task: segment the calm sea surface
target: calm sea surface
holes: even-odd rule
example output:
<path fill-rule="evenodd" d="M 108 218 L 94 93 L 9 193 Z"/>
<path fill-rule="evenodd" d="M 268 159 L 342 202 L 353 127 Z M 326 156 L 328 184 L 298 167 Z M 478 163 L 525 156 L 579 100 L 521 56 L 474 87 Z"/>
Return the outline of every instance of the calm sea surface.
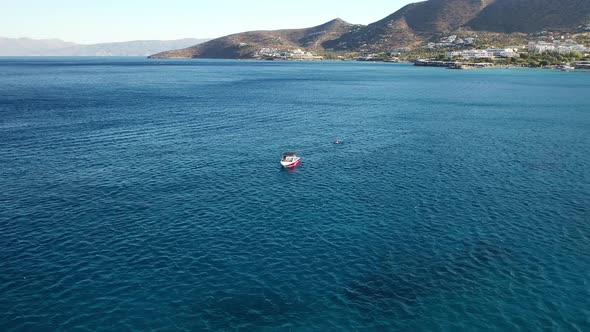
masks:
<path fill-rule="evenodd" d="M 524 69 L 496 69 L 456 71 L 399 64 L 152 60 L 137 58 L 1 58 L 0 67 L 0 331 L 89 330 L 94 331 L 199 330 L 323 331 L 366 330 L 444 331 L 590 331 L 590 73 Z M 290 171 L 280 168 L 280 152 L 296 150 L 303 158 L 300 168 Z"/>

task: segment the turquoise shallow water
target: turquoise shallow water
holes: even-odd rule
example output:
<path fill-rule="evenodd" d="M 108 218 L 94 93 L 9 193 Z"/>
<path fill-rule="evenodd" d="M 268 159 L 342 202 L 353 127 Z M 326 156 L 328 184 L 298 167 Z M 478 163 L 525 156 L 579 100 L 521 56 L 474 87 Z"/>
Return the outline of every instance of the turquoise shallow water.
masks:
<path fill-rule="evenodd" d="M 160 61 L 135 58 L 0 58 L 0 331 L 85 330 L 247 330 L 330 331 L 353 330 L 460 331 L 589 331 L 590 323 L 590 73 L 519 69 L 457 71 L 392 64 L 219 61 Z M 296 150 L 304 160 L 295 171 L 282 170 L 278 162 L 281 151 Z"/>

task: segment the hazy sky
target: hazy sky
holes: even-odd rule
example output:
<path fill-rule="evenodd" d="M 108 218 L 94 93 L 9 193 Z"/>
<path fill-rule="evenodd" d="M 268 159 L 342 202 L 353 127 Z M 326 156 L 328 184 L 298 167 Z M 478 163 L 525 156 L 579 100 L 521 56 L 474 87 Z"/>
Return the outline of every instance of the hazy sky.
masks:
<path fill-rule="evenodd" d="M 147 39 L 210 38 L 250 30 L 309 27 L 321 24 L 334 18 L 339 17 L 351 23 L 367 24 L 385 17 L 406 4 L 418 0 L 371 0 L 365 1 L 321 0 L 207 0 L 57 0 L 0 0 L 0 37 L 56 38 L 81 43 L 90 43 Z"/>

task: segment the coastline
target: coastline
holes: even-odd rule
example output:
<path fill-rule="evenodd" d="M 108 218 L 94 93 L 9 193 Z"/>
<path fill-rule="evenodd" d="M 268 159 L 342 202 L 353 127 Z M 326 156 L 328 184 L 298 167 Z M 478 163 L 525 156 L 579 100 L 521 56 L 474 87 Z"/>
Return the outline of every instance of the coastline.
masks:
<path fill-rule="evenodd" d="M 531 66 L 520 63 L 516 64 L 487 62 L 475 62 L 448 60 L 450 61 L 421 59 L 411 60 L 402 60 L 380 59 L 362 60 L 358 58 L 334 59 L 279 59 L 281 58 L 273 59 L 251 58 L 238 59 L 197 58 L 187 57 L 157 57 L 149 56 L 145 59 L 156 60 L 193 60 L 191 59 L 226 60 L 252 61 L 269 62 L 267 61 L 279 62 L 355 62 L 378 63 L 403 64 L 412 64 L 419 67 L 438 67 L 448 69 L 462 70 L 485 69 L 493 68 L 500 69 L 513 69 L 517 68 L 524 69 L 550 69 L 566 71 L 577 70 L 586 70 L 590 69 L 590 61 L 576 61 L 584 64 L 576 67 L 574 60 L 574 65 L 570 69 L 568 64 L 556 65 L 558 64 Z M 569 69 L 564 70 L 564 66 Z"/>

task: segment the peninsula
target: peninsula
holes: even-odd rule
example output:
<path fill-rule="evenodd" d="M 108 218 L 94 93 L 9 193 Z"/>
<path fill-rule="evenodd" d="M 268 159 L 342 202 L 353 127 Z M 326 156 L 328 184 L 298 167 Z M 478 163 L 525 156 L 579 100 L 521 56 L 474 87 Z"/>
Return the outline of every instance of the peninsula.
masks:
<path fill-rule="evenodd" d="M 408 5 L 381 20 L 368 25 L 351 24 L 338 18 L 318 26 L 309 28 L 265 31 L 253 31 L 234 34 L 189 47 L 153 54 L 149 58 L 200 58 L 305 60 L 334 59 L 355 59 L 375 61 L 384 60 L 412 60 L 420 58 L 445 58 L 460 57 L 485 50 L 495 50 L 487 54 L 497 57 L 515 52 L 518 56 L 520 51 L 529 51 L 529 42 L 536 45 L 551 44 L 559 54 L 565 50 L 579 52 L 584 56 L 590 43 L 590 0 L 518 0 L 429 0 Z"/>

